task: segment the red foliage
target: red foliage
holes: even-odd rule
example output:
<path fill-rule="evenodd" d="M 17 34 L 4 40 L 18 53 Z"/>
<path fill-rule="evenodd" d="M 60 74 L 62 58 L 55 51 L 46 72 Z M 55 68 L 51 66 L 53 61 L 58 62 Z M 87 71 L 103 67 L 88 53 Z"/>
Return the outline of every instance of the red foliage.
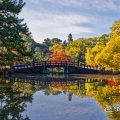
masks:
<path fill-rule="evenodd" d="M 70 57 L 63 52 L 58 52 L 51 54 L 51 55 L 49 60 L 52 61 L 69 61 Z"/>
<path fill-rule="evenodd" d="M 115 86 L 120 84 L 120 83 L 111 79 L 109 81 L 108 79 L 108 84 L 112 86 Z"/>

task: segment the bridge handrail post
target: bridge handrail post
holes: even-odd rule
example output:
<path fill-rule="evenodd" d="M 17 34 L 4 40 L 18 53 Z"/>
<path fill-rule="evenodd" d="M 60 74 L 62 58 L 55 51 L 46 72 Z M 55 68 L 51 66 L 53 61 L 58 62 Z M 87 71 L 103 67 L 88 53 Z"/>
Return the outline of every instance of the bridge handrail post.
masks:
<path fill-rule="evenodd" d="M 86 67 L 85 63 L 84 65 L 83 65 L 85 69 Z"/>
<path fill-rule="evenodd" d="M 89 66 L 87 65 L 85 65 L 85 68 L 89 69 Z"/>
<path fill-rule="evenodd" d="M 35 67 L 35 61 L 33 59 L 32 63 L 32 67 Z"/>
<path fill-rule="evenodd" d="M 79 66 L 81 66 L 82 68 L 83 65 L 81 61 L 79 64 Z"/>
<path fill-rule="evenodd" d="M 91 66 L 89 66 L 90 68 L 91 71 Z"/>
<path fill-rule="evenodd" d="M 77 62 L 77 66 L 79 66 L 79 59 Z"/>
<path fill-rule="evenodd" d="M 98 70 L 98 66 L 96 66 L 96 70 Z"/>

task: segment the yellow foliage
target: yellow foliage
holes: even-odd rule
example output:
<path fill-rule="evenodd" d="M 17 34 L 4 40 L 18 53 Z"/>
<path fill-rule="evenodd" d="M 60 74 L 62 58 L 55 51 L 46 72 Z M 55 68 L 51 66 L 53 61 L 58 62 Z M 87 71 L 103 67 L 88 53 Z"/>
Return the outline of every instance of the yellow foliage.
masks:
<path fill-rule="evenodd" d="M 64 45 L 62 44 L 56 44 L 54 45 L 49 48 L 50 52 L 54 53 L 57 52 L 63 52 L 64 50 Z"/>
<path fill-rule="evenodd" d="M 101 65 L 105 65 L 103 66 L 116 69 L 120 69 L 120 36 L 117 35 L 117 36 L 112 37 L 108 43 L 99 55 L 97 59 L 95 60 Z"/>

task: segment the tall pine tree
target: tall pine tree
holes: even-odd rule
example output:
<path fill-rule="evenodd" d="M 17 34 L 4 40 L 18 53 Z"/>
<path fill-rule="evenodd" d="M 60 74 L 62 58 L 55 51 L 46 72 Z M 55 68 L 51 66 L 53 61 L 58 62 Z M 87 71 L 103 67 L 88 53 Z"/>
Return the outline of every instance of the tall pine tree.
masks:
<path fill-rule="evenodd" d="M 68 36 L 68 43 L 73 42 L 72 34 L 70 33 Z"/>
<path fill-rule="evenodd" d="M 23 22 L 24 19 L 19 19 L 18 16 L 22 9 L 25 4 L 23 1 L 24 0 L 0 0 L 0 65 L 10 64 L 10 65 L 16 62 L 18 62 L 22 61 L 23 56 L 28 56 L 25 51 L 24 44 L 25 41 L 22 36 L 25 35 L 30 35 L 29 31 L 26 24 L 24 23 Z"/>

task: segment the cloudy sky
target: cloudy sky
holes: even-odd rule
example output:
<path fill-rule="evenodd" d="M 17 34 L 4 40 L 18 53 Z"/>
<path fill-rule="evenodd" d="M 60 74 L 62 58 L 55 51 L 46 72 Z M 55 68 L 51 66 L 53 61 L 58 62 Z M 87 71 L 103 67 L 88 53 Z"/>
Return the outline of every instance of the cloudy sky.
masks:
<path fill-rule="evenodd" d="M 67 39 L 68 34 L 71 33 L 73 34 L 73 38 L 76 39 L 82 37 L 91 37 L 98 36 L 105 33 L 109 33 L 110 29 L 110 28 L 114 22 L 116 20 L 120 19 L 120 0 L 24 0 L 26 3 L 20 15 L 20 18 L 24 18 L 29 28 L 32 33 L 33 37 L 37 42 L 41 42 L 46 38 L 59 38 L 64 40 Z"/>

